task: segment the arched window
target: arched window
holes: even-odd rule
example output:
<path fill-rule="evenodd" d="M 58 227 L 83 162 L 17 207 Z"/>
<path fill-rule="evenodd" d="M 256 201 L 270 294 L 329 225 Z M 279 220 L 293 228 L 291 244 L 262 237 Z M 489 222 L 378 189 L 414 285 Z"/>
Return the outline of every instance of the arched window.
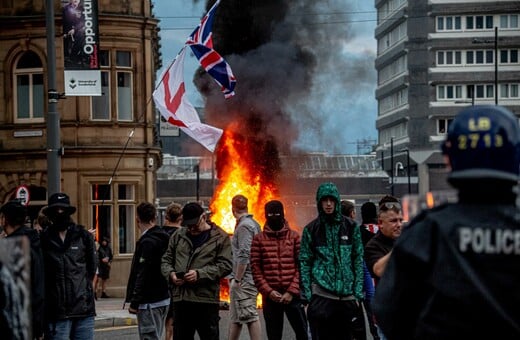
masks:
<path fill-rule="evenodd" d="M 44 102 L 44 82 L 42 62 L 37 54 L 31 51 L 28 51 L 21 55 L 15 65 L 13 77 L 14 85 L 14 101 L 15 105 L 14 112 L 14 123 L 32 123 L 44 121 L 44 111 L 45 107 Z"/>

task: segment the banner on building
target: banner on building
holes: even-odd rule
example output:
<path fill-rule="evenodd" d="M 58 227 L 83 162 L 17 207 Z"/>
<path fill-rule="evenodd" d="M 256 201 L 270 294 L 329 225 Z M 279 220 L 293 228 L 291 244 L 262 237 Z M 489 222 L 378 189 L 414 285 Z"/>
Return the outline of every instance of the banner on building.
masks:
<path fill-rule="evenodd" d="M 63 12 L 64 68 L 65 94 L 69 96 L 102 96 L 101 81 L 101 74 L 98 55 L 99 51 L 98 8 L 98 0 L 67 0 L 63 2 L 62 14 Z"/>

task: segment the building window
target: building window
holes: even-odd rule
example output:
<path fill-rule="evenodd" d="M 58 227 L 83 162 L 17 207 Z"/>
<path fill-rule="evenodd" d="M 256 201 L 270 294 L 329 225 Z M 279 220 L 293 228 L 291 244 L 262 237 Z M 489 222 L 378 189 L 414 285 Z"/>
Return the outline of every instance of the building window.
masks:
<path fill-rule="evenodd" d="M 109 51 L 105 50 L 101 50 L 99 53 L 99 58 L 101 70 L 101 76 L 102 96 L 92 96 L 91 115 L 91 120 L 103 120 L 107 121 L 110 120 L 110 63 L 110 58 Z"/>
<path fill-rule="evenodd" d="M 407 104 L 408 102 L 408 89 L 406 88 L 401 90 L 400 90 L 389 95 L 379 100 L 379 116 L 394 109 L 398 108 Z"/>
<path fill-rule="evenodd" d="M 469 50 L 471 51 L 466 51 L 466 64 L 470 65 L 475 64 L 482 64 L 480 65 L 487 64 L 494 64 L 494 51 L 492 50 L 475 50 L 477 51 Z"/>
<path fill-rule="evenodd" d="M 503 98 L 519 98 L 519 84 L 500 84 L 500 97 Z"/>
<path fill-rule="evenodd" d="M 112 112 L 115 108 L 116 114 L 115 118 L 119 121 L 133 121 L 133 65 L 131 52 L 127 51 L 123 51 L 101 50 L 100 55 L 102 91 L 102 96 L 92 97 L 91 116 L 91 120 L 109 120 L 114 119 Z M 110 104 L 114 101 L 115 107 Z M 115 88 L 115 94 L 111 91 Z"/>
<path fill-rule="evenodd" d="M 19 58 L 13 71 L 14 92 L 14 101 L 15 105 L 14 110 L 15 113 L 14 118 L 14 123 L 29 123 L 44 122 L 45 103 L 44 82 L 42 62 L 37 54 L 31 51 L 27 51 Z"/>
<path fill-rule="evenodd" d="M 392 138 L 394 138 L 394 140 L 407 137 L 408 136 L 407 127 L 407 122 L 404 122 L 399 124 L 379 130 L 379 138 L 380 144 L 385 144 L 390 143 Z"/>
<path fill-rule="evenodd" d="M 501 15 L 500 18 L 500 28 L 503 29 L 515 29 L 519 27 L 519 15 L 517 14 L 512 14 L 510 15 Z"/>
<path fill-rule="evenodd" d="M 437 65 L 461 65 L 462 63 L 462 52 L 460 51 L 438 51 L 437 54 Z"/>
<path fill-rule="evenodd" d="M 470 98 L 474 94 L 475 98 L 478 99 L 493 99 L 494 97 L 494 85 L 488 84 L 490 85 L 479 84 L 477 85 L 468 85 L 467 88 L 468 97 Z"/>
<path fill-rule="evenodd" d="M 407 62 L 407 55 L 403 55 L 388 65 L 379 70 L 378 75 L 378 84 L 382 84 L 389 80 L 393 79 L 397 76 L 406 72 Z"/>
<path fill-rule="evenodd" d="M 407 0 L 388 0 L 388 1 L 382 4 L 377 10 L 378 23 L 379 25 L 382 21 L 391 16 L 407 3 Z"/>
<path fill-rule="evenodd" d="M 441 17 L 437 17 L 437 31 L 459 31 L 462 29 L 461 18 L 460 16 L 439 16 Z"/>
<path fill-rule="evenodd" d="M 96 234 L 99 240 L 102 236 L 107 236 L 114 240 L 115 250 L 117 254 L 133 253 L 135 242 L 135 208 L 136 204 L 135 197 L 135 184 L 122 183 L 102 184 L 93 183 L 91 186 L 91 196 L 90 201 L 93 226 L 96 230 Z M 116 235 L 116 237 L 111 236 Z"/>
<path fill-rule="evenodd" d="M 437 87 L 437 99 L 440 100 L 444 100 L 459 99 L 463 97 L 462 89 L 462 85 L 440 85 L 438 86 Z"/>
<path fill-rule="evenodd" d="M 510 49 L 506 50 L 500 50 L 500 64 L 517 64 L 519 63 L 518 54 L 519 50 L 517 49 Z"/>
<path fill-rule="evenodd" d="M 493 21 L 494 23 L 493 16 L 485 16 L 479 15 L 481 16 L 467 16 L 466 19 L 466 29 L 469 30 L 477 30 L 490 29 L 494 28 Z"/>
<path fill-rule="evenodd" d="M 117 75 L 117 93 L 118 105 L 117 110 L 118 120 L 123 121 L 131 121 L 133 117 L 132 112 L 132 62 L 131 53 L 126 51 L 116 51 L 116 67 L 118 68 Z"/>
<path fill-rule="evenodd" d="M 407 37 L 407 27 L 406 22 L 403 22 L 392 30 L 392 31 L 388 33 L 384 36 L 378 40 L 378 55 L 383 54 L 387 50 L 396 45 Z"/>
<path fill-rule="evenodd" d="M 437 134 L 439 135 L 443 135 L 447 134 L 447 133 L 449 126 L 453 120 L 454 119 L 438 119 L 437 122 Z"/>

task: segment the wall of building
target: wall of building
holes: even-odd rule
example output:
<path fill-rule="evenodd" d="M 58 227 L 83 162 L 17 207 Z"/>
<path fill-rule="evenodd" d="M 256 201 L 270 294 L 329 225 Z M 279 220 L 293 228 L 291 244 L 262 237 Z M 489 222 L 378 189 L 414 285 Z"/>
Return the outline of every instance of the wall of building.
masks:
<path fill-rule="evenodd" d="M 156 170 L 161 164 L 162 155 L 157 138 L 155 116 L 152 106 L 148 104 L 153 92 L 156 70 L 161 66 L 157 28 L 158 22 L 153 15 L 151 0 L 133 0 L 122 2 L 99 0 L 99 16 L 100 50 L 107 51 L 111 65 L 101 70 L 109 73 L 111 105 L 107 108 L 108 120 L 92 120 L 91 97 L 86 96 L 65 98 L 58 101 L 57 110 L 60 117 L 60 143 L 63 147 L 60 159 L 60 174 L 61 190 L 70 195 L 72 203 L 78 208 L 72 219 L 88 228 L 96 226 L 103 229 L 97 234 L 108 234 L 111 238 L 115 256 L 110 283 L 109 294 L 122 296 L 126 287 L 131 257 L 131 244 L 140 234 L 133 220 L 119 215 L 121 205 L 135 206 L 142 201 L 154 202 L 156 195 Z M 45 97 L 48 91 L 47 82 L 50 71 L 47 67 L 47 30 L 45 26 L 45 10 L 42 0 L 3 2 L 0 6 L 0 19 L 2 26 L 0 33 L 0 160 L 2 167 L 0 174 L 0 200 L 9 200 L 18 186 L 25 185 L 34 190 L 47 189 L 47 124 L 45 118 L 26 121 L 16 121 L 17 106 L 15 69 L 20 56 L 29 51 L 38 56 L 42 66 L 36 71 L 43 75 Z M 117 74 L 116 55 L 120 51 L 131 55 L 132 66 L 123 71 L 131 73 L 131 120 L 120 120 L 117 115 Z M 56 84 L 58 93 L 64 92 L 64 71 L 61 2 L 55 1 Z M 112 197 L 109 201 L 93 199 L 93 185 L 110 185 Z M 95 216 L 95 206 L 103 209 L 110 206 L 111 215 L 100 218 Z M 32 214 L 46 203 L 45 199 L 30 203 Z M 122 187 L 128 189 L 126 199 L 117 201 Z M 126 240 L 124 244 L 120 241 L 124 230 Z M 123 220 L 127 222 L 122 230 L 119 222 Z M 29 102 L 32 98 L 19 98 Z M 48 109 L 45 99 L 44 110 Z"/>

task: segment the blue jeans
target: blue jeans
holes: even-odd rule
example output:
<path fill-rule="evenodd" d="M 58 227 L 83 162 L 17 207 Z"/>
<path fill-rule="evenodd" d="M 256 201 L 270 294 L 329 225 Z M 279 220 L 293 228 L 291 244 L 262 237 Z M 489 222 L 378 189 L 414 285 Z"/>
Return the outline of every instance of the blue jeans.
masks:
<path fill-rule="evenodd" d="M 52 322 L 47 324 L 47 328 L 45 332 L 45 339 L 60 340 L 67 340 L 71 339 L 80 340 L 94 340 L 94 326 L 95 316 L 90 317 L 69 319 L 64 320 L 60 320 L 56 322 Z"/>
<path fill-rule="evenodd" d="M 153 340 L 151 339 L 161 340 L 163 336 L 165 325 L 166 316 L 169 306 L 163 306 L 159 307 L 143 309 L 139 309 L 137 313 L 137 317 L 138 329 L 140 339 L 145 340 Z"/>

